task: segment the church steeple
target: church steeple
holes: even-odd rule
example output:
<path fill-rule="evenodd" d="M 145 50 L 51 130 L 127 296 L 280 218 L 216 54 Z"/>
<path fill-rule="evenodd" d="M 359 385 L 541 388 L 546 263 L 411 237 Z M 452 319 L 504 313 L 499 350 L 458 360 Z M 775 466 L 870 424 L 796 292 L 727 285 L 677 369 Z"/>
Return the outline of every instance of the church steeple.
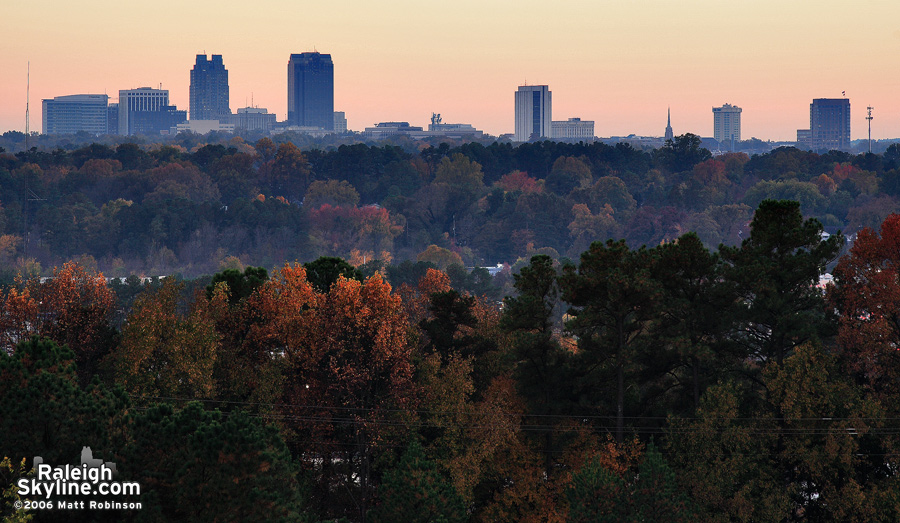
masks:
<path fill-rule="evenodd" d="M 668 115 L 667 124 L 665 132 L 665 140 L 671 140 L 674 138 L 674 134 L 671 125 L 671 111 L 669 107 L 668 110 Z"/>

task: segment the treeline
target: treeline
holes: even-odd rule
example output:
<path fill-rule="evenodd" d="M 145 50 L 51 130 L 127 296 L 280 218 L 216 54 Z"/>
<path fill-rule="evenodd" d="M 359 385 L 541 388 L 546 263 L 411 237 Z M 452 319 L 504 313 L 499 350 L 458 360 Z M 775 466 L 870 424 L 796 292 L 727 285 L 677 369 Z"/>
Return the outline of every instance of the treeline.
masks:
<path fill-rule="evenodd" d="M 900 487 L 897 420 L 899 416 L 900 215 L 890 215 L 878 231 L 864 229 L 835 267 L 833 283 L 821 287 L 819 277 L 843 247 L 842 235 L 825 236 L 821 222 L 802 217 L 798 202 L 764 200 L 754 214 L 746 240 L 711 252 L 692 232 L 651 248 L 631 249 L 625 241 L 594 242 L 570 265 L 536 254 L 514 277 L 515 294 L 497 302 L 454 289 L 447 274 L 419 263 L 404 274 L 385 269 L 368 275 L 340 259 L 322 258 L 305 265 L 287 264 L 270 275 L 262 268 L 223 271 L 186 299 L 177 280 L 168 278 L 137 295 L 120 329 L 115 324 L 117 298 L 102 277 L 69 263 L 44 283 L 34 280 L 6 289 L 0 299 L 0 431 L 9 482 L 25 472 L 14 465 L 36 454 L 51 463 L 75 462 L 84 444 L 118 466 L 123 479 L 141 482 L 143 510 L 122 514 L 53 513 L 51 517 L 167 520 L 538 521 L 892 521 L 900 519 Z"/>
<path fill-rule="evenodd" d="M 506 143 L 398 147 L 360 144 L 301 150 L 284 136 L 247 143 L 237 136 L 222 144 L 172 145 L 96 144 L 72 150 L 31 150 L 14 154 L 0 152 L 0 266 L 10 280 L 13 268 L 37 274 L 73 258 L 110 276 L 180 274 L 190 277 L 245 265 L 273 267 L 288 261 L 308 262 L 321 256 L 338 256 L 360 265 L 376 259 L 386 264 L 408 260 L 470 266 L 522 265 L 535 254 L 573 260 L 596 239 L 625 238 L 630 245 L 657 245 L 694 230 L 708 248 L 741 243 L 753 210 L 764 199 L 800 200 L 808 217 L 817 217 L 830 232 L 875 227 L 897 207 L 900 194 L 900 146 L 894 144 L 881 155 L 817 154 L 784 147 L 764 155 L 727 154 L 713 158 L 694 135 L 686 134 L 653 151 L 641 151 L 624 144 Z"/>

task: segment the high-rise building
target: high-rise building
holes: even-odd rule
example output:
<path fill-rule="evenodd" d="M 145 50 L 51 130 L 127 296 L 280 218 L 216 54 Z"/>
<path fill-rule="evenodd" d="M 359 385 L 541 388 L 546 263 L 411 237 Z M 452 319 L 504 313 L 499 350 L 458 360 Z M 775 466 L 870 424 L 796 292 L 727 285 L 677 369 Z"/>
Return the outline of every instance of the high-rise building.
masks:
<path fill-rule="evenodd" d="M 837 99 L 814 99 L 810 106 L 810 122 L 811 148 L 815 151 L 826 151 L 833 150 L 848 151 L 850 147 L 850 100 L 845 98 Z"/>
<path fill-rule="evenodd" d="M 227 123 L 231 115 L 229 100 L 228 71 L 224 67 L 222 56 L 213 54 L 208 61 L 206 54 L 196 55 L 196 62 L 190 73 L 190 94 L 189 107 L 191 120 L 217 120 Z"/>
<path fill-rule="evenodd" d="M 714 118 L 714 139 L 719 142 L 720 146 L 724 144 L 728 148 L 732 150 L 735 143 L 741 141 L 741 115 L 742 109 L 727 103 L 720 107 L 712 107 Z"/>
<path fill-rule="evenodd" d="M 525 142 L 535 139 L 550 138 L 552 134 L 551 126 L 552 116 L 552 109 L 551 92 L 547 85 L 519 86 L 515 94 L 515 129 L 514 140 L 518 142 Z"/>
<path fill-rule="evenodd" d="M 186 120 L 186 112 L 168 104 L 168 90 L 154 89 L 146 87 L 135 89 L 119 91 L 119 111 L 118 134 L 123 135 L 133 135 L 137 134 L 156 135 L 167 132 Z"/>
<path fill-rule="evenodd" d="M 674 139 L 674 135 L 673 130 L 671 124 L 671 112 L 668 108 L 667 115 L 667 125 L 665 131 L 664 138 L 666 141 Z"/>
<path fill-rule="evenodd" d="M 291 54 L 288 65 L 288 124 L 304 127 L 316 127 L 330 131 L 334 129 L 334 72 L 332 59 L 330 54 L 321 54 L 317 52 L 308 52 L 299 54 Z"/>
<path fill-rule="evenodd" d="M 83 131 L 96 135 L 100 135 L 109 133 L 107 120 L 108 102 L 108 96 L 104 94 L 84 94 L 63 96 L 43 100 L 42 130 L 43 134 L 72 134 Z"/>
<path fill-rule="evenodd" d="M 118 135 L 118 103 L 109 103 L 107 110 L 107 134 L 114 135 Z"/>
<path fill-rule="evenodd" d="M 334 111 L 334 125 L 333 129 L 336 134 L 344 134 L 348 132 L 347 120 L 344 111 Z"/>

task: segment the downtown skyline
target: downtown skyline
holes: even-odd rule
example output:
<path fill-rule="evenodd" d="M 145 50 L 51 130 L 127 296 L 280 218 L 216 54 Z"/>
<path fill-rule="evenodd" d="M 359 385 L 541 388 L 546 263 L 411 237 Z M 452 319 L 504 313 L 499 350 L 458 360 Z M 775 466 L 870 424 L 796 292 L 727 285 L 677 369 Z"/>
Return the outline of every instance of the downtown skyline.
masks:
<path fill-rule="evenodd" d="M 851 139 L 866 137 L 865 106 L 874 105 L 873 139 L 900 137 L 900 74 L 878 60 L 900 47 L 900 32 L 890 25 L 900 12 L 894 3 L 875 1 L 860 6 L 827 2 L 784 5 L 767 1 L 746 5 L 693 1 L 674 3 L 650 1 L 628 6 L 602 2 L 569 2 L 550 8 L 540 2 L 494 2 L 484 5 L 463 1 L 446 8 L 409 2 L 336 2 L 328 6 L 264 1 L 250 7 L 201 1 L 185 6 L 163 0 L 150 12 L 112 2 L 92 0 L 73 5 L 45 0 L 26 5 L 12 5 L 0 25 L 9 51 L 0 56 L 0 131 L 25 129 L 25 65 L 31 61 L 31 129 L 40 130 L 40 99 L 73 94 L 108 94 L 115 99 L 119 90 L 162 85 L 178 108 L 188 109 L 190 69 L 197 54 L 222 54 L 228 67 L 232 111 L 253 104 L 287 119 L 287 84 L 285 65 L 290 54 L 316 50 L 334 59 L 335 109 L 346 113 L 350 129 L 358 130 L 381 121 L 404 121 L 423 126 L 431 112 L 441 112 L 448 121 L 469 123 L 494 135 L 514 132 L 513 93 L 520 84 L 547 84 L 554 93 L 553 119 L 594 119 L 596 136 L 637 135 L 662 136 L 667 107 L 671 107 L 674 132 L 713 135 L 712 107 L 728 103 L 743 107 L 742 137 L 791 141 L 809 124 L 809 102 L 815 98 L 839 98 L 843 90 L 852 103 Z"/>

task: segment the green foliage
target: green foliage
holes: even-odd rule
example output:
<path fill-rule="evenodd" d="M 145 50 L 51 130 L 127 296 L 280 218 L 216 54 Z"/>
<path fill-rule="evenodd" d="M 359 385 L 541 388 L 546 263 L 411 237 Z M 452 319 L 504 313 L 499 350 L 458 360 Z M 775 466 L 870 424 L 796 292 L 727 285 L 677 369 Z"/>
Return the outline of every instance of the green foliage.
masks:
<path fill-rule="evenodd" d="M 655 161 L 671 173 L 678 173 L 691 170 L 695 165 L 711 158 L 711 152 L 701 146 L 701 140 L 699 136 L 687 132 L 686 134 L 677 136 L 672 140 L 668 140 L 663 147 L 655 151 Z"/>
<path fill-rule="evenodd" d="M 346 181 L 328 180 L 330 181 L 316 181 L 312 182 L 307 190 L 304 200 L 304 205 L 314 209 L 326 204 L 333 206 L 354 207 L 359 203 L 360 199 L 359 194 L 353 186 Z"/>
<path fill-rule="evenodd" d="M 0 421 L 3 454 L 15 459 L 30 458 L 39 455 L 48 463 L 60 464 L 76 462 L 84 445 L 107 451 L 122 429 L 123 422 L 119 417 L 129 402 L 120 388 L 111 390 L 96 382 L 83 389 L 78 384 L 73 352 L 66 345 L 60 346 L 51 340 L 34 337 L 18 344 L 12 354 L 0 351 Z"/>
<path fill-rule="evenodd" d="M 466 509 L 462 499 L 450 483 L 449 478 L 440 472 L 436 464 L 426 458 L 421 447 L 417 442 L 412 442 L 397 465 L 386 472 L 378 491 L 380 502 L 379 506 L 369 514 L 375 523 L 404 521 L 412 523 L 439 522 L 444 523 L 463 522 L 467 520 Z"/>
<path fill-rule="evenodd" d="M 565 492 L 569 507 L 567 522 L 597 522 L 609 523 L 618 522 L 626 523 L 635 522 L 690 522 L 696 520 L 697 516 L 687 495 L 679 488 L 674 472 L 654 445 L 650 444 L 636 473 L 627 473 L 624 479 L 603 467 L 597 459 L 588 462 L 573 477 L 572 482 Z"/>
<path fill-rule="evenodd" d="M 324 256 L 303 265 L 307 272 L 307 280 L 320 292 L 327 293 L 331 287 L 341 276 L 359 281 L 363 281 L 362 273 L 357 269 L 342 259 L 337 257 L 330 257 Z"/>
<path fill-rule="evenodd" d="M 133 438 L 125 450 L 118 466 L 130 474 L 129 478 L 142 483 L 141 498 L 144 508 L 133 515 L 135 521 L 296 521 L 302 520 L 304 511 L 297 471 L 286 448 L 274 428 L 261 426 L 251 417 L 239 410 L 225 414 L 218 411 L 206 411 L 196 401 L 177 411 L 167 404 L 155 405 L 131 414 L 130 428 Z"/>
<path fill-rule="evenodd" d="M 566 326 L 578 338 L 580 366 L 588 371 L 582 385 L 592 401 L 600 402 L 612 395 L 615 399 L 616 437 L 620 444 L 624 438 L 626 375 L 631 375 L 636 371 L 640 353 L 647 348 L 647 324 L 654 316 L 654 310 L 660 296 L 657 284 L 650 278 L 651 253 L 645 249 L 631 251 L 623 240 L 618 242 L 610 240 L 605 244 L 595 241 L 587 252 L 582 253 L 580 267 L 566 266 L 560 282 L 564 300 L 573 306 L 569 313 L 574 317 Z"/>
<path fill-rule="evenodd" d="M 21 478 L 27 477 L 25 464 L 27 458 L 22 458 L 21 462 L 15 463 L 8 457 L 4 457 L 0 462 L 0 517 L 4 523 L 25 523 L 33 519 L 34 514 L 24 510 L 19 510 L 15 508 L 15 503 L 22 502 L 16 482 Z"/>
<path fill-rule="evenodd" d="M 215 288 L 218 283 L 223 282 L 228 286 L 228 292 L 229 302 L 234 305 L 247 298 L 261 285 L 268 279 L 268 274 L 265 268 L 247 266 L 242 273 L 236 269 L 228 269 L 214 275 L 210 284 L 206 286 L 206 292 L 207 298 L 211 298 Z"/>
<path fill-rule="evenodd" d="M 803 221 L 798 202 L 763 200 L 754 215 L 750 237 L 739 247 L 722 247 L 721 255 L 728 264 L 725 277 L 733 283 L 743 303 L 736 320 L 742 332 L 735 340 L 745 351 L 746 356 L 768 361 L 772 359 L 781 362 L 792 348 L 814 337 L 822 337 L 828 333 L 829 323 L 823 298 L 815 286 L 826 267 L 838 254 L 843 244 L 843 236 L 837 234 L 823 240 L 821 223 L 814 219 Z"/>

